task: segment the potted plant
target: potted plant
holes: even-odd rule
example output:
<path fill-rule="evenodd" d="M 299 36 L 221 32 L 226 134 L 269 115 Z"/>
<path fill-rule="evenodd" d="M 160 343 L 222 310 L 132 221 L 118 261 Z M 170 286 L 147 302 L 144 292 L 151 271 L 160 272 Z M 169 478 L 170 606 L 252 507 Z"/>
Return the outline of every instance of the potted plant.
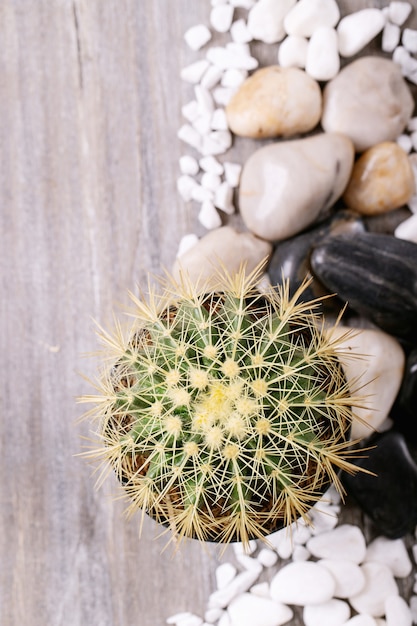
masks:
<path fill-rule="evenodd" d="M 135 309 L 129 331 L 124 334 L 118 322 L 114 333 L 99 330 L 106 354 L 98 385 L 98 395 L 82 398 L 96 405 L 87 415 L 95 420 L 100 444 L 91 454 L 116 472 L 130 503 L 129 512 L 141 510 L 165 526 L 176 538 L 193 537 L 202 541 L 247 542 L 253 538 L 262 538 L 300 518 L 306 519 L 307 513 L 332 482 L 341 493 L 338 471 L 356 472 L 358 468 L 349 461 L 354 453 L 349 436 L 353 406 L 359 402 L 349 388 L 337 355 L 338 343 L 326 335 L 317 302 L 299 302 L 304 285 L 290 298 L 288 286 L 258 291 L 262 266 L 247 274 L 244 267 L 234 275 L 219 269 L 217 288 L 196 287 L 184 274 L 178 282 L 169 277 L 160 295 L 153 288 L 147 298 L 132 296 Z"/>

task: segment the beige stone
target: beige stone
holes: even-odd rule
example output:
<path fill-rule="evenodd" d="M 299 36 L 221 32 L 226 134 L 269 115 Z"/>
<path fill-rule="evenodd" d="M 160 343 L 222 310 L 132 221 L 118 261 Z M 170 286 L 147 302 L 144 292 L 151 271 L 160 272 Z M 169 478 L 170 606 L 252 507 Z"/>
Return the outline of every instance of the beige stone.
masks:
<path fill-rule="evenodd" d="M 322 109 L 322 97 L 319 84 L 302 69 L 293 67 L 282 67 L 275 65 L 257 70 L 248 78 L 243 83 L 231 99 L 226 108 L 227 119 L 230 130 L 237 135 L 257 139 L 272 138 L 280 136 L 287 137 L 295 134 L 308 132 L 315 128 L 320 120 Z"/>
<path fill-rule="evenodd" d="M 377 215 L 398 208 L 407 203 L 415 192 L 414 174 L 407 155 L 401 147 L 395 142 L 381 142 L 365 151 L 358 159 L 354 165 L 349 183 L 343 195 L 343 199 L 348 207 L 364 215 Z"/>
<path fill-rule="evenodd" d="M 176 259 L 171 272 L 176 280 L 180 279 L 182 273 L 189 277 L 194 285 L 203 285 L 207 288 L 214 288 L 218 282 L 216 271 L 223 267 L 231 273 L 237 271 L 242 263 L 246 263 L 246 271 L 251 272 L 261 261 L 269 259 L 272 252 L 272 245 L 258 238 L 249 232 L 239 232 L 229 226 L 223 226 L 207 233 L 190 249 Z"/>
<path fill-rule="evenodd" d="M 239 193 L 239 209 L 246 226 L 256 235 L 269 241 L 277 241 L 293 236 L 323 216 L 342 194 L 349 180 L 354 160 L 354 148 L 349 138 L 335 133 L 320 133 L 307 138 L 276 142 L 260 148 L 251 155 L 244 164 L 241 175 Z"/>

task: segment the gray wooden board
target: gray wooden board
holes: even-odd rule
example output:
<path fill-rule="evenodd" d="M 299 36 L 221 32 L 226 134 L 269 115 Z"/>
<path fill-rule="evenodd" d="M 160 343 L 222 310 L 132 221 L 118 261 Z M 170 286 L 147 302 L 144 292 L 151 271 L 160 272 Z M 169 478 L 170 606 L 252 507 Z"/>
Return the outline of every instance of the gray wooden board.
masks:
<path fill-rule="evenodd" d="M 94 377 L 96 360 L 84 356 L 98 349 L 93 319 L 106 326 L 111 325 L 113 312 L 128 304 L 127 291 L 146 286 L 146 272 L 159 273 L 172 265 L 181 237 L 188 232 L 203 233 L 195 210 L 181 201 L 176 190 L 179 157 L 185 150 L 175 134 L 182 123 L 181 108 L 192 96 L 192 87 L 180 80 L 180 69 L 201 56 L 186 47 L 182 37 L 188 26 L 208 22 L 210 0 L 3 0 L 0 5 L 0 270 L 2 292 L 0 325 L 1 409 L 0 436 L 0 626 L 162 626 L 170 614 L 188 610 L 202 614 L 209 594 L 214 588 L 214 570 L 219 561 L 218 549 L 187 541 L 180 552 L 164 551 L 165 539 L 154 539 L 160 530 L 146 517 L 139 541 L 139 515 L 127 520 L 117 483 L 112 476 L 96 491 L 91 466 L 79 456 L 91 435 L 89 422 L 77 423 L 83 409 L 75 400 L 92 389 L 82 375 Z M 251 141 L 236 140 L 228 156 L 241 162 L 255 149 Z M 369 533 L 367 522 L 354 506 L 347 504 L 341 519 L 358 523 Z M 276 48 L 257 45 L 253 48 L 263 64 L 276 62 Z M 379 5 L 378 1 L 346 0 L 339 2 L 343 12 Z M 413 576 L 400 584 L 405 595 L 410 596 Z M 302 624 L 296 615 L 291 625 Z"/>

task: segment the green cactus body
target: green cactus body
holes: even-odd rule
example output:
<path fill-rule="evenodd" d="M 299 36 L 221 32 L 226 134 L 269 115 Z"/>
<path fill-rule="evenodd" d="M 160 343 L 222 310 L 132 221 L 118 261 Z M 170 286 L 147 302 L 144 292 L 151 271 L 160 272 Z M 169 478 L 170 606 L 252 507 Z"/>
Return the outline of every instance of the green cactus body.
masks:
<path fill-rule="evenodd" d="M 135 298 L 134 326 L 124 340 L 121 332 L 103 337 L 113 350 L 113 366 L 101 376 L 100 395 L 88 399 L 97 403 L 94 412 L 102 445 L 98 454 L 116 471 L 130 502 L 129 512 L 140 509 L 173 531 L 173 536 L 223 542 L 264 538 L 271 532 L 304 517 L 332 482 L 341 491 L 338 470 L 355 471 L 355 466 L 348 461 L 352 451 L 349 432 L 352 417 L 351 408 L 357 401 L 351 394 L 337 356 L 337 345 L 325 336 L 315 304 L 298 302 L 298 294 L 291 299 L 286 288 L 258 292 L 259 269 L 247 276 L 243 269 L 233 277 L 223 273 L 216 291 L 197 290 L 184 278 L 179 285 L 171 279 L 160 298 L 153 293 L 147 301 Z"/>

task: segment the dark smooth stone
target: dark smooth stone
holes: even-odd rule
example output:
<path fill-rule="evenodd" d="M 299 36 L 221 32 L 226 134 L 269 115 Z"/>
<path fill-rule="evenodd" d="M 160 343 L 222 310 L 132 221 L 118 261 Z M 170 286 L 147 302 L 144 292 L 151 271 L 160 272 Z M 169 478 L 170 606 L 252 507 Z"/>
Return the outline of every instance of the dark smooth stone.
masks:
<path fill-rule="evenodd" d="M 312 271 L 329 290 L 335 293 L 355 311 L 387 332 L 404 339 L 414 341 L 417 337 L 417 244 L 388 235 L 365 232 L 364 233 L 342 234 L 326 238 L 313 250 L 310 260 Z"/>
<path fill-rule="evenodd" d="M 417 348 L 415 348 L 407 355 L 403 380 L 399 392 L 390 412 L 390 416 L 394 423 L 396 430 L 400 431 L 406 437 L 407 441 L 417 444 L 417 431 L 416 427 L 417 423 Z"/>
<path fill-rule="evenodd" d="M 412 533 L 417 523 L 417 466 L 412 457 L 402 434 L 393 430 L 389 430 L 383 433 L 375 435 L 368 439 L 367 445 L 375 447 L 363 453 L 365 458 L 351 460 L 355 465 L 374 473 L 376 477 L 360 471 L 353 475 L 342 472 L 341 479 L 348 495 L 352 497 L 363 511 L 369 516 L 379 533 L 389 538 L 394 539 L 402 537 L 408 533 Z"/>
<path fill-rule="evenodd" d="M 370 216 L 363 216 L 363 221 L 367 231 L 382 234 L 393 234 L 398 225 L 406 219 L 410 217 L 413 213 L 406 207 L 401 207 L 382 214 Z"/>
<path fill-rule="evenodd" d="M 349 210 L 340 210 L 317 226 L 309 229 L 298 235 L 283 241 L 277 242 L 268 267 L 268 274 L 272 284 L 280 285 L 288 279 L 291 296 L 298 289 L 306 277 L 313 279 L 310 285 L 303 293 L 301 299 L 307 301 L 324 296 L 330 293 L 320 282 L 317 278 L 313 277 L 310 270 L 310 256 L 312 249 L 326 237 L 345 232 L 364 232 L 365 228 L 361 216 Z M 323 303 L 326 309 L 340 309 L 343 304 L 338 298 L 329 298 Z"/>

